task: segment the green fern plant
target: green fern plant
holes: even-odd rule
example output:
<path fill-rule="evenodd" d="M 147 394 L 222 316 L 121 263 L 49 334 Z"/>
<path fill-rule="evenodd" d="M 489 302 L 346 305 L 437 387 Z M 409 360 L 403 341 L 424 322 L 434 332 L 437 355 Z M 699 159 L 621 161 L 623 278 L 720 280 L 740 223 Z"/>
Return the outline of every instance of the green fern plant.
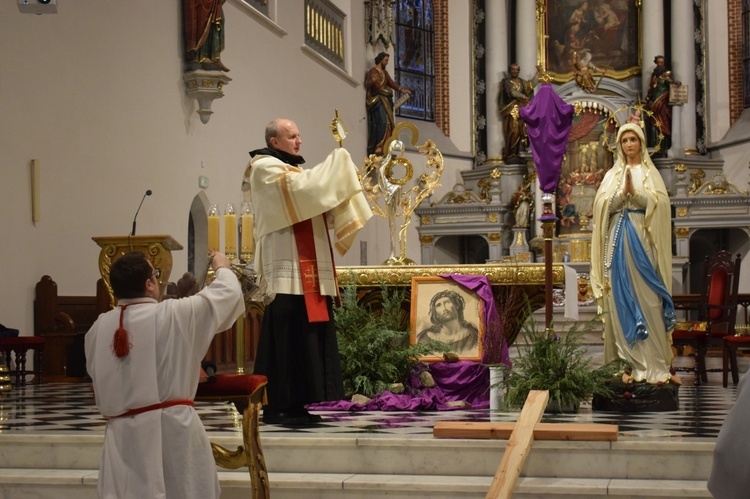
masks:
<path fill-rule="evenodd" d="M 624 368 L 624 361 L 616 361 L 597 368 L 591 366 L 591 360 L 582 344 L 584 334 L 591 331 L 597 323 L 598 316 L 581 327 L 576 323 L 563 335 L 558 336 L 551 330 L 539 330 L 530 309 L 523 327 L 524 345 L 518 345 L 518 357 L 513 360 L 513 368 L 505 373 L 503 384 L 507 390 L 504 403 L 509 407 L 522 407 L 531 390 L 550 390 L 550 407 L 555 407 L 558 412 L 568 409 L 577 410 L 581 402 L 585 401 L 596 395 L 607 397 L 612 395 L 611 390 L 606 383 Z"/>
<path fill-rule="evenodd" d="M 370 307 L 364 307 L 358 304 L 356 285 L 344 286 L 341 306 L 334 309 L 339 351 L 341 359 L 345 393 L 349 396 L 359 394 L 371 397 L 389 388 L 393 383 L 406 382 L 412 372 L 422 369 L 419 358 L 431 354 L 448 351 L 448 346 L 437 342 L 409 345 L 410 332 L 401 330 L 402 303 L 405 296 L 405 290 L 394 287 L 381 286 L 381 308 L 374 310 Z"/>

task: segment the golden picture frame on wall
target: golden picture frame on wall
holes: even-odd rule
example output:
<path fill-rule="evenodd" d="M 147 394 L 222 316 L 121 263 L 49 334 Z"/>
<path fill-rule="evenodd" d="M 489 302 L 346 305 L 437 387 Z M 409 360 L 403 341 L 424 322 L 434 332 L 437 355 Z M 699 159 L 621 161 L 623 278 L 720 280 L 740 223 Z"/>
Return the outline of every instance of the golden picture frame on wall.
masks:
<path fill-rule="evenodd" d="M 435 340 L 452 346 L 451 351 L 457 354 L 461 360 L 481 361 L 482 352 L 482 340 L 484 332 L 483 315 L 483 302 L 477 294 L 466 289 L 452 279 L 436 276 L 418 276 L 412 278 L 411 301 L 411 327 L 410 344 L 416 344 Z M 421 357 L 425 361 L 436 361 L 443 360 L 442 356 L 437 355 Z"/>
<path fill-rule="evenodd" d="M 640 43 L 642 28 L 642 9 L 640 0 L 543 0 L 538 3 L 541 9 L 537 18 L 538 50 L 538 61 L 542 69 L 547 72 L 554 83 L 566 83 L 575 77 L 574 64 L 583 61 L 593 69 L 615 80 L 625 80 L 640 74 L 642 70 L 642 48 Z"/>

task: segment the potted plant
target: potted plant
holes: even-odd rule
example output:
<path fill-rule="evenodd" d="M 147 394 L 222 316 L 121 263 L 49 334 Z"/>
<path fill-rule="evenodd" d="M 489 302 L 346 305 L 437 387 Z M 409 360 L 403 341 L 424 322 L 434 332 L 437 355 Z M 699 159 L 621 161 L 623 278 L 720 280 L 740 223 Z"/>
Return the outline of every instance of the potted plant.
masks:
<path fill-rule="evenodd" d="M 616 361 L 597 368 L 593 367 L 582 342 L 584 334 L 594 329 L 598 316 L 581 327 L 576 323 L 564 335 L 558 335 L 552 330 L 539 330 L 530 312 L 522 328 L 524 340 L 523 344 L 518 344 L 518 356 L 513 359 L 513 369 L 508 371 L 502 383 L 506 390 L 505 401 L 506 407 L 522 407 L 531 390 L 549 390 L 551 396 L 546 412 L 577 412 L 581 402 L 591 399 L 593 395 L 611 396 L 607 382 L 623 370 L 624 362 Z"/>
<path fill-rule="evenodd" d="M 338 343 L 341 360 L 345 393 L 349 396 L 356 394 L 371 397 L 391 388 L 395 383 L 403 383 L 414 373 L 420 373 L 427 370 L 427 366 L 419 360 L 420 357 L 448 351 L 447 345 L 435 341 L 409 345 L 410 332 L 402 327 L 402 306 L 406 292 L 393 287 L 382 286 L 380 308 L 374 310 L 370 307 L 363 307 L 358 303 L 356 285 L 347 285 L 343 289 L 341 306 L 334 309 Z"/>

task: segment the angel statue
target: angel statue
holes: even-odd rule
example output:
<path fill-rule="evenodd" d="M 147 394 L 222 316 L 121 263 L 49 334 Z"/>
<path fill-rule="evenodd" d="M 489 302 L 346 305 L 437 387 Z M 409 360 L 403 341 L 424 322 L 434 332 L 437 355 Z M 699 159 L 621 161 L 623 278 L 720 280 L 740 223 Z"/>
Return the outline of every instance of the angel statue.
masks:
<path fill-rule="evenodd" d="M 408 183 L 414 180 L 414 168 L 411 162 L 404 157 L 405 145 L 398 137 L 400 131 L 405 128 L 412 132 L 412 145 L 417 146 L 418 132 L 414 124 L 400 123 L 395 128 L 393 133 L 385 144 L 383 156 L 372 154 L 367 158 L 359 176 L 360 181 L 373 213 L 388 219 L 390 240 L 390 255 L 384 264 L 389 265 L 402 265 L 415 263 L 406 257 L 406 234 L 413 210 L 441 184 L 438 183 L 443 170 L 443 156 L 432 141 L 428 140 L 418 148 L 419 153 L 426 156 L 427 162 L 425 170 L 409 188 Z"/>

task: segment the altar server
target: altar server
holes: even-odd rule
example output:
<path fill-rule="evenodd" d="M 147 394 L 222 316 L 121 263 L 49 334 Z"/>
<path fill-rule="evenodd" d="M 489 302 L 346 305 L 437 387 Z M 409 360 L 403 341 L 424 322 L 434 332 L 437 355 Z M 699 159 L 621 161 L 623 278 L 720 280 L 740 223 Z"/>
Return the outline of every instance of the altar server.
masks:
<path fill-rule="evenodd" d="M 220 490 L 216 468 L 207 434 L 192 404 L 199 380 L 200 366 L 215 333 L 228 329 L 244 311 L 244 302 L 240 285 L 225 255 L 211 251 L 211 265 L 217 274 L 215 280 L 200 292 L 187 298 L 160 301 L 158 273 L 143 253 L 133 251 L 122 256 L 111 265 L 110 282 L 119 306 L 99 316 L 86 335 L 85 344 L 88 374 L 92 377 L 97 407 L 108 420 L 99 472 L 98 491 L 102 499 L 185 498 L 206 499 L 219 498 Z"/>

